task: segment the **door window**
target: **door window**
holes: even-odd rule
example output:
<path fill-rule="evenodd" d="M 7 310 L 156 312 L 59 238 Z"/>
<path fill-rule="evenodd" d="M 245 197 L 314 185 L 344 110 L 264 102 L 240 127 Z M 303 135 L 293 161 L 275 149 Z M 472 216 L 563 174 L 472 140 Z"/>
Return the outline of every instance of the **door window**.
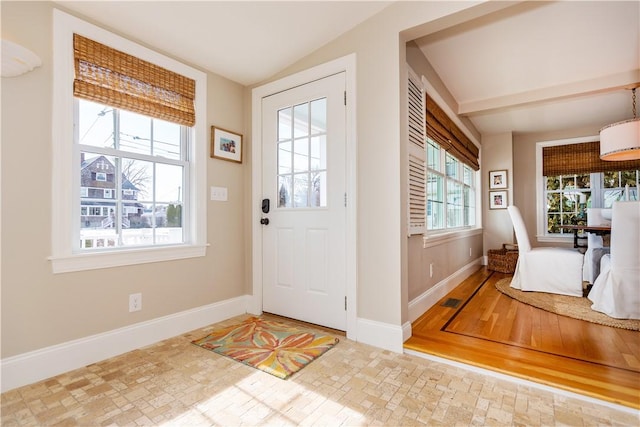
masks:
<path fill-rule="evenodd" d="M 326 142 L 327 134 L 327 106 L 326 97 L 278 110 L 278 177 L 277 181 L 278 189 L 278 208 L 304 208 L 327 207 L 327 164 L 326 160 L 327 150 Z"/>

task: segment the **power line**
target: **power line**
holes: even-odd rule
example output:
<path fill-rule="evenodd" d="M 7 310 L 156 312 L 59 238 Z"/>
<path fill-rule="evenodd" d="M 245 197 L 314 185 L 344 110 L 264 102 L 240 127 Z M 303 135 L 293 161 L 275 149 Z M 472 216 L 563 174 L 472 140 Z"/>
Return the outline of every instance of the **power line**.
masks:
<path fill-rule="evenodd" d="M 80 142 L 82 142 L 87 135 L 95 125 L 99 119 L 105 116 L 107 112 L 113 111 L 113 109 L 109 110 L 106 109 L 108 108 L 104 108 L 103 110 L 96 114 L 96 118 L 87 130 L 84 135 L 80 138 Z"/>

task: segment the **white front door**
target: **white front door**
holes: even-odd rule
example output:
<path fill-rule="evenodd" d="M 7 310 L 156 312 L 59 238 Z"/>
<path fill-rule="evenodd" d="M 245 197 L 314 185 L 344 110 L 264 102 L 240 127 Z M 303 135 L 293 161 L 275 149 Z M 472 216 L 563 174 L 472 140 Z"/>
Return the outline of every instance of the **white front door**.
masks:
<path fill-rule="evenodd" d="M 339 73 L 262 99 L 262 180 L 263 208 L 262 219 L 263 311 L 346 331 L 346 224 L 345 143 L 346 135 L 344 98 L 345 88 L 345 73 Z"/>

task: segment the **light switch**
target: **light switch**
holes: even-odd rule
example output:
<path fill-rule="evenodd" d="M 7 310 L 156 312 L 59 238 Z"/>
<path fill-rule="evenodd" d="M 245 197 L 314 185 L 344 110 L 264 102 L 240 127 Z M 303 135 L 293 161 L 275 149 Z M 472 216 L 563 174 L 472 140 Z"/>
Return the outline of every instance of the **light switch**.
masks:
<path fill-rule="evenodd" d="M 210 196 L 212 201 L 227 201 L 228 197 L 227 187 L 211 187 L 211 196 Z"/>

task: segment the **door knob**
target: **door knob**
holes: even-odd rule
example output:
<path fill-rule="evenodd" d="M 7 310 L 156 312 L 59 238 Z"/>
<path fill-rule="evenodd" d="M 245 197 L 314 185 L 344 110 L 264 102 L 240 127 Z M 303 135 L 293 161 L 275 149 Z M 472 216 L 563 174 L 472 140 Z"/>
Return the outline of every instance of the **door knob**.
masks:
<path fill-rule="evenodd" d="M 263 225 L 268 225 L 269 223 L 269 219 L 267 218 L 261 218 L 260 223 Z"/>

